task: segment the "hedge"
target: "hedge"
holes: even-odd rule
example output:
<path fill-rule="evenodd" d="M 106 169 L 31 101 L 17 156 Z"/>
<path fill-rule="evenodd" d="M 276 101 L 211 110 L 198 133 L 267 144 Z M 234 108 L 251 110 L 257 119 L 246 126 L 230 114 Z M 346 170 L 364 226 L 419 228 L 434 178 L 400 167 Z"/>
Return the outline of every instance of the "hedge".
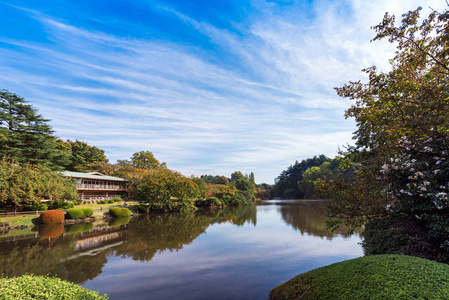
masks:
<path fill-rule="evenodd" d="M 125 208 L 114 207 L 109 209 L 109 214 L 115 217 L 125 217 L 130 216 L 130 212 L 129 209 Z"/>
<path fill-rule="evenodd" d="M 83 209 L 77 208 L 73 208 L 68 210 L 67 211 L 67 217 L 70 219 L 80 219 L 85 217 L 85 215 Z"/>
<path fill-rule="evenodd" d="M 108 299 L 107 295 L 101 296 L 98 293 L 69 282 L 60 279 L 55 277 L 49 277 L 30 275 L 25 275 L 15 278 L 8 278 L 6 277 L 0 278 L 0 299 L 22 299 L 26 300 L 37 299 L 57 299 L 76 300 L 80 299 L 87 300 L 91 300 Z"/>
<path fill-rule="evenodd" d="M 44 224 L 60 224 L 64 223 L 64 214 L 62 211 L 58 210 L 49 210 L 41 213 L 41 214 L 39 217 L 39 223 Z"/>

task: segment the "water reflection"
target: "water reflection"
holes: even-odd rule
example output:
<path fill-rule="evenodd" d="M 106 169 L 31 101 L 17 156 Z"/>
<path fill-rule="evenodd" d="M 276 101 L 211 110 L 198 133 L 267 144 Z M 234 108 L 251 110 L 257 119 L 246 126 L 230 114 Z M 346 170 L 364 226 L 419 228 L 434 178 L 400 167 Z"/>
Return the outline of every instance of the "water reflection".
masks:
<path fill-rule="evenodd" d="M 257 206 L 233 207 L 224 209 L 200 210 L 194 213 L 154 214 L 133 219 L 125 218 L 94 226 L 90 224 L 75 224 L 61 228 L 41 228 L 28 238 L 14 239 L 0 237 L 0 273 L 9 276 L 19 276 L 25 273 L 56 276 L 108 294 L 113 299 L 146 299 L 150 292 L 153 299 L 179 298 L 188 299 L 202 299 L 261 298 L 265 298 L 272 287 L 303 271 L 326 264 L 362 255 L 357 239 L 344 242 L 338 238 L 344 236 L 344 230 L 335 236 L 324 228 L 325 216 L 317 212 L 310 203 L 294 201 L 274 202 L 266 201 Z M 333 245 L 330 249 L 328 243 L 332 240 Z M 323 236 L 327 242 L 323 244 Z"/>
<path fill-rule="evenodd" d="M 325 201 L 291 201 L 275 202 L 276 204 L 283 203 L 283 205 L 278 208 L 285 222 L 303 234 L 307 234 L 331 239 L 337 236 L 341 236 L 348 237 L 348 231 L 350 228 L 342 225 L 333 232 L 327 229 L 325 221 L 329 218 L 322 212 L 325 210 Z"/>

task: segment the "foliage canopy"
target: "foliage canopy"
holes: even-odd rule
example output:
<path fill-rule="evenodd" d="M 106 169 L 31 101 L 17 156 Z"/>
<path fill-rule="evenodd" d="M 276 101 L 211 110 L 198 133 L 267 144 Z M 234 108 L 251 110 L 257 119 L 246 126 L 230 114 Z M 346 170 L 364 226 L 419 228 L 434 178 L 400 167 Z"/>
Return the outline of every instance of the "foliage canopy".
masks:
<path fill-rule="evenodd" d="M 400 25 L 396 25 L 394 16 L 387 13 L 381 23 L 373 28 L 377 34 L 374 40 L 388 39 L 389 42 L 398 45 L 396 55 L 391 61 L 391 71 L 385 73 L 377 71 L 375 66 L 365 69 L 369 79 L 368 83 L 350 82 L 344 86 L 336 89 L 340 96 L 357 101 L 346 112 L 346 117 L 354 117 L 358 128 L 354 135 L 357 144 L 349 149 L 342 159 L 357 166 L 354 175 L 355 180 L 350 181 L 343 177 L 333 182 L 322 182 L 321 189 L 335 197 L 330 206 L 333 217 L 340 219 L 346 213 L 360 212 L 361 214 L 343 220 L 354 225 L 362 225 L 364 219 L 382 217 L 393 218 L 404 217 L 426 231 L 432 244 L 438 245 L 440 250 L 433 257 L 439 260 L 449 260 L 449 220 L 443 216 L 449 215 L 448 193 L 449 163 L 449 46 L 447 38 L 449 34 L 449 12 L 438 13 L 434 11 L 425 19 L 420 21 L 419 17 L 421 8 L 403 14 Z M 356 187 L 366 192 L 358 197 L 352 198 Z"/>

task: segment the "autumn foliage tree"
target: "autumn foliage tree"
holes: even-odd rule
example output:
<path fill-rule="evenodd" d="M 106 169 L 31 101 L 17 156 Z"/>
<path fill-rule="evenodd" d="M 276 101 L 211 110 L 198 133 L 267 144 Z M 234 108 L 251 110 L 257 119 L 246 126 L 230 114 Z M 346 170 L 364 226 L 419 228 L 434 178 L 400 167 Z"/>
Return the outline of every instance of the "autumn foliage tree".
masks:
<path fill-rule="evenodd" d="M 13 160 L 7 159 L 5 156 L 0 162 L 0 206 L 5 207 L 18 207 L 26 205 L 39 204 L 44 197 L 50 198 L 54 200 L 65 200 L 74 201 L 78 199 L 77 191 L 73 183 L 65 179 L 48 167 L 42 165 L 20 164 Z"/>
<path fill-rule="evenodd" d="M 145 176 L 135 181 L 135 188 L 134 197 L 142 203 L 148 205 L 150 210 L 170 211 L 193 206 L 193 200 L 198 196 L 199 190 L 197 185 L 195 182 L 179 173 L 168 169 L 158 169 L 149 171 Z"/>

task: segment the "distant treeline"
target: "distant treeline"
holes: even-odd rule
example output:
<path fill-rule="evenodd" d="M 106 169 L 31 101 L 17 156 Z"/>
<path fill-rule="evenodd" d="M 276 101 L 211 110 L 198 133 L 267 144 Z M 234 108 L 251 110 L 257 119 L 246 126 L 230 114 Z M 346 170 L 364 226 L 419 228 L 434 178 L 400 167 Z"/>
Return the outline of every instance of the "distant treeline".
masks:
<path fill-rule="evenodd" d="M 278 180 L 271 191 L 271 195 L 274 197 L 290 198 L 295 199 L 310 198 L 314 198 L 318 197 L 314 182 L 321 178 L 331 179 L 335 178 L 340 174 L 339 163 L 338 159 L 333 159 L 329 158 L 324 155 L 319 155 L 312 158 L 305 159 L 300 162 L 296 161 L 293 165 L 291 165 L 279 175 Z"/>

